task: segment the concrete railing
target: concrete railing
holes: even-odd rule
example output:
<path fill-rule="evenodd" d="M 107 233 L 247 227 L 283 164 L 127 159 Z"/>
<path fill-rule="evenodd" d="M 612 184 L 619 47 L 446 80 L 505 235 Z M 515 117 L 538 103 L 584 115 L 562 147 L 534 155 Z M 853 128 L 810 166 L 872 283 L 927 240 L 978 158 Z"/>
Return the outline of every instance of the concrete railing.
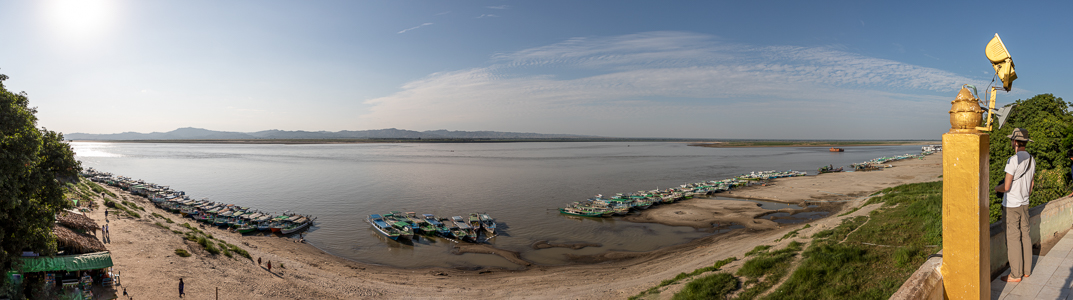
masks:
<path fill-rule="evenodd" d="M 1073 227 L 1073 198 L 1067 197 L 1054 200 L 1030 209 L 1030 235 L 1035 248 L 1041 245 L 1052 244 L 1063 237 L 1064 233 Z M 942 275 L 939 269 L 942 264 L 941 250 L 938 255 L 927 260 L 900 288 L 890 299 L 944 299 Z M 990 225 L 990 266 L 992 279 L 1008 269 L 1008 261 L 1005 231 L 1006 227 L 1004 219 Z"/>

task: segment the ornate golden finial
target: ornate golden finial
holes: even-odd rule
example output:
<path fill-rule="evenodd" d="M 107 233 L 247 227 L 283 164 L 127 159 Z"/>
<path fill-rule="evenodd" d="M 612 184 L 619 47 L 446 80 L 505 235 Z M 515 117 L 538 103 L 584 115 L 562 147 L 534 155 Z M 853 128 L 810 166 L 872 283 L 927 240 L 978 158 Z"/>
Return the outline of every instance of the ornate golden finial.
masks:
<path fill-rule="evenodd" d="M 985 111 L 978 105 L 978 98 L 974 97 L 967 88 L 963 86 L 956 98 L 952 103 L 952 107 L 950 111 L 949 110 L 951 127 L 950 133 L 978 133 L 981 132 L 975 128 L 981 124 L 982 117 L 981 114 Z"/>

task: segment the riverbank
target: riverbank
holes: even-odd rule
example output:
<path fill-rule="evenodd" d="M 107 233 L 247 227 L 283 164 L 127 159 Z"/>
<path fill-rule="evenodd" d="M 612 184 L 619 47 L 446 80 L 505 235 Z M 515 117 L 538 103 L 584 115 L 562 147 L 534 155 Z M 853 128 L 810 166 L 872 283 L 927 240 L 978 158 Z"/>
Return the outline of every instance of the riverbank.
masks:
<path fill-rule="evenodd" d="M 718 148 L 733 148 L 756 147 L 836 147 L 859 146 L 891 146 L 914 145 L 926 145 L 941 144 L 941 141 L 818 141 L 796 140 L 788 140 L 786 141 L 730 141 L 700 142 L 689 144 L 692 146 Z"/>
<path fill-rule="evenodd" d="M 453 298 L 554 298 L 621 299 L 638 293 L 678 274 L 711 265 L 715 261 L 734 256 L 740 257 L 757 245 L 777 239 L 792 229 L 776 225 L 737 230 L 650 252 L 609 252 L 598 255 L 570 258 L 578 264 L 563 266 L 530 266 L 524 270 L 428 268 L 406 269 L 359 263 L 328 254 L 310 245 L 299 243 L 294 239 L 269 236 L 242 236 L 212 227 L 198 228 L 217 239 L 243 248 L 254 259 L 208 254 L 200 245 L 185 240 L 173 231 L 187 231 L 179 225 L 186 223 L 197 224 L 156 208 L 144 198 L 117 191 L 122 199 L 130 201 L 145 209 L 140 218 L 109 216 L 112 242 L 106 245 L 112 253 L 115 270 L 122 272 L 122 288 L 137 299 L 176 298 L 179 278 L 184 278 L 187 296 L 198 299 L 214 297 L 217 287 L 223 299 L 341 299 L 422 297 Z M 767 186 L 734 190 L 730 197 L 768 198 L 794 203 L 852 200 L 887 187 L 913 182 L 934 181 L 941 173 L 941 153 L 923 159 L 894 162 L 895 167 L 880 171 L 840 173 L 772 180 Z M 746 221 L 749 214 L 769 212 L 741 201 L 726 201 L 746 204 L 743 208 L 699 198 L 648 210 L 641 214 L 653 222 L 668 223 L 682 219 L 678 211 L 689 211 L 690 216 L 702 216 L 703 221 L 731 223 L 730 217 L 703 219 L 737 210 L 733 218 Z M 99 209 L 88 214 L 100 224 L 106 224 L 103 211 Z M 459 255 L 469 252 L 495 252 L 494 248 L 459 249 Z M 193 256 L 180 258 L 175 249 L 186 249 Z M 264 263 L 273 262 L 271 271 L 256 262 L 259 257 Z M 175 222 L 152 216 L 154 212 Z"/>

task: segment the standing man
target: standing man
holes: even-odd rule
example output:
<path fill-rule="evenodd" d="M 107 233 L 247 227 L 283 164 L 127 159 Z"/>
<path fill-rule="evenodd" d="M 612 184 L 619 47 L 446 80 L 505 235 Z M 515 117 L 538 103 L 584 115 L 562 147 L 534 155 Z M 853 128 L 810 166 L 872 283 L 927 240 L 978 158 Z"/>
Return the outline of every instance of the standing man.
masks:
<path fill-rule="evenodd" d="M 184 292 L 184 283 L 182 278 L 180 278 L 179 287 L 179 297 L 181 298 L 185 295 Z"/>
<path fill-rule="evenodd" d="M 1035 165 L 1033 157 L 1025 151 L 1027 143 L 1031 142 L 1028 131 L 1022 128 L 1015 128 L 1012 134 L 1006 137 L 1011 138 L 1011 144 L 1015 150 L 1015 154 L 1009 158 L 1004 168 L 1005 178 L 1002 184 L 995 187 L 996 192 L 1004 193 L 1002 202 L 1006 227 L 1006 235 L 1009 263 L 1011 271 L 1008 277 L 1003 277 L 1002 280 L 1008 282 L 1020 282 L 1023 277 L 1029 277 L 1031 272 L 1032 256 L 1032 245 L 1029 228 L 1030 217 L 1028 210 L 1030 194 L 1034 184 L 1033 179 L 1035 171 Z"/>

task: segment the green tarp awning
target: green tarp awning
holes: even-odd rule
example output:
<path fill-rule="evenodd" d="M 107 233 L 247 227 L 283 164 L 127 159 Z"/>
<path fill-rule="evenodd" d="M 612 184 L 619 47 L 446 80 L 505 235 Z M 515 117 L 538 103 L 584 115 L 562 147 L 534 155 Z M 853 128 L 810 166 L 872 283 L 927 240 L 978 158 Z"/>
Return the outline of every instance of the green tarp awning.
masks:
<path fill-rule="evenodd" d="M 112 260 L 108 251 L 99 252 L 84 254 L 49 257 L 45 256 L 37 257 L 21 257 L 23 264 L 21 269 L 23 273 L 58 271 L 69 271 L 90 270 L 107 268 L 113 266 Z"/>

